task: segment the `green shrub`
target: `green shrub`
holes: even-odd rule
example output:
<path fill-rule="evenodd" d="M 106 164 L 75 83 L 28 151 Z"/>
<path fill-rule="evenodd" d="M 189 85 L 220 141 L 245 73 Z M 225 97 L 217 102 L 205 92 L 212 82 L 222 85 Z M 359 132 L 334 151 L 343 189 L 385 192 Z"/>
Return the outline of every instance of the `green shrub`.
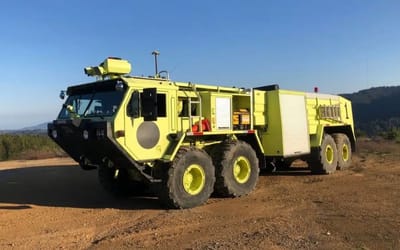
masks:
<path fill-rule="evenodd" d="M 400 129 L 396 127 L 394 127 L 389 130 L 382 133 L 382 135 L 385 139 L 390 140 L 395 140 L 396 142 L 400 142 Z"/>
<path fill-rule="evenodd" d="M 356 129 L 355 131 L 356 137 L 366 137 L 367 135 L 367 134 L 364 130 Z"/>
<path fill-rule="evenodd" d="M 47 135 L 41 135 L 19 134 L 2 134 L 0 137 L 0 161 L 16 159 L 34 159 L 52 157 L 61 156 L 65 156 L 65 154 L 60 147 L 53 142 Z"/>

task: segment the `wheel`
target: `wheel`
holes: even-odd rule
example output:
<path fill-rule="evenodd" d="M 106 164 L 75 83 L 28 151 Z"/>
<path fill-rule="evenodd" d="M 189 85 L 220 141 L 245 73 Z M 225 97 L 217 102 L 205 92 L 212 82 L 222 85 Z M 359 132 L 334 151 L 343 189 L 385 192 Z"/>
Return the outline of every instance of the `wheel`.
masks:
<path fill-rule="evenodd" d="M 98 168 L 98 178 L 101 185 L 106 191 L 115 196 L 119 197 L 133 195 L 140 195 L 144 194 L 147 187 L 145 184 L 137 181 L 130 180 L 128 170 L 124 168 L 119 169 L 107 167 L 106 165 L 100 165 Z"/>
<path fill-rule="evenodd" d="M 170 208 L 190 208 L 201 205 L 207 201 L 213 191 L 215 180 L 214 166 L 210 157 L 205 151 L 194 148 L 183 147 L 179 151 L 169 168 L 165 173 L 162 179 L 162 185 L 159 194 L 160 201 Z"/>
<path fill-rule="evenodd" d="M 260 171 L 256 154 L 252 147 L 248 144 L 242 141 L 235 141 L 237 142 L 224 143 L 220 146 L 215 155 L 214 160 L 216 168 L 216 174 L 215 193 L 220 196 L 227 197 L 236 197 L 245 195 L 251 192 L 255 187 L 258 180 L 259 172 Z"/>
<path fill-rule="evenodd" d="M 325 134 L 321 146 L 316 151 L 312 157 L 311 161 L 309 161 L 310 168 L 312 173 L 321 174 L 330 174 L 335 172 L 337 166 L 338 160 L 338 155 L 335 141 L 330 134 Z"/>
<path fill-rule="evenodd" d="M 335 141 L 338 153 L 338 160 L 337 169 L 339 170 L 343 170 L 347 168 L 351 165 L 352 154 L 352 150 L 350 141 L 347 135 L 340 133 L 336 134 L 333 134 L 334 141 Z"/>

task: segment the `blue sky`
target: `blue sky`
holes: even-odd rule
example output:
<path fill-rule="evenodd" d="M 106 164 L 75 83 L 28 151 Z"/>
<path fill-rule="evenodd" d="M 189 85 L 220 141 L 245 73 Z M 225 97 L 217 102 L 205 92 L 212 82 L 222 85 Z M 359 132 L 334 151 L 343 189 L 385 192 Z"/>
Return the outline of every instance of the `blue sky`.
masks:
<path fill-rule="evenodd" d="M 33 125 L 54 119 L 62 104 L 58 97 L 59 91 L 70 85 L 92 80 L 83 74 L 84 66 L 98 65 L 106 56 L 117 56 L 130 60 L 133 66 L 133 75 L 149 75 L 154 73 L 151 51 L 157 49 L 161 52 L 159 68 L 169 70 L 172 80 L 232 86 L 254 87 L 278 82 L 282 88 L 308 91 L 312 91 L 314 86 L 319 86 L 320 91 L 333 94 L 354 92 L 374 86 L 391 85 L 400 85 L 400 14 L 400 1 L 335 0 L 273 1 L 264 0 L 242 1 L 237 0 L 223 1 L 160 1 L 145 0 L 95 1 L 62 0 L 30 1 L 15 0 L 3 2 L 0 11 L 0 28 L 1 32 L 0 47 L 1 56 L 0 63 L 0 129 L 12 129 Z"/>

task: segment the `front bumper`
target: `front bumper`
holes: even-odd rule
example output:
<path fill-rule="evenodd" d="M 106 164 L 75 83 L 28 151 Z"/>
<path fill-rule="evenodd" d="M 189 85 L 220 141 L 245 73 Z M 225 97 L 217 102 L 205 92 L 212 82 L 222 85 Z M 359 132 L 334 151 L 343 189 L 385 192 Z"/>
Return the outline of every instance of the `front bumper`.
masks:
<path fill-rule="evenodd" d="M 48 136 L 56 142 L 65 152 L 82 165 L 92 165 L 97 166 L 103 164 L 112 164 L 113 167 L 118 168 L 126 168 L 137 173 L 134 175 L 139 177 L 146 182 L 159 182 L 159 179 L 154 179 L 152 176 L 145 172 L 145 166 L 137 162 L 129 156 L 127 152 L 120 146 L 114 138 L 112 126 L 112 123 L 108 121 L 92 121 L 88 119 L 76 120 L 56 120 L 48 124 Z"/>
<path fill-rule="evenodd" d="M 104 121 L 98 122 L 94 122 L 90 120 L 56 120 L 48 124 L 48 135 L 68 154 L 76 161 L 80 163 L 83 158 L 86 158 L 92 164 L 96 165 L 101 164 L 104 158 L 118 158 L 121 153 L 119 151 L 115 146 L 115 142 L 112 137 L 111 122 Z"/>

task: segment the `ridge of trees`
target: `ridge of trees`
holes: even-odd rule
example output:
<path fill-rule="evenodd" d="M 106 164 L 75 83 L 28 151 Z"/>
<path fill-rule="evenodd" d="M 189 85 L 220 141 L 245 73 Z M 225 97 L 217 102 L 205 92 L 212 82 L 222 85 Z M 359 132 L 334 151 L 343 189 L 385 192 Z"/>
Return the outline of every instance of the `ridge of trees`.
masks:
<path fill-rule="evenodd" d="M 62 149 L 57 145 L 45 134 L 0 134 L 0 161 L 8 160 L 23 159 L 38 159 L 45 158 L 66 156 Z"/>
<path fill-rule="evenodd" d="M 342 94 L 340 95 L 352 101 L 353 112 L 355 123 L 355 127 L 358 134 L 375 135 L 381 135 L 388 138 L 400 138 L 400 86 L 385 86 L 381 87 L 375 87 L 363 90 L 350 94 Z"/>

